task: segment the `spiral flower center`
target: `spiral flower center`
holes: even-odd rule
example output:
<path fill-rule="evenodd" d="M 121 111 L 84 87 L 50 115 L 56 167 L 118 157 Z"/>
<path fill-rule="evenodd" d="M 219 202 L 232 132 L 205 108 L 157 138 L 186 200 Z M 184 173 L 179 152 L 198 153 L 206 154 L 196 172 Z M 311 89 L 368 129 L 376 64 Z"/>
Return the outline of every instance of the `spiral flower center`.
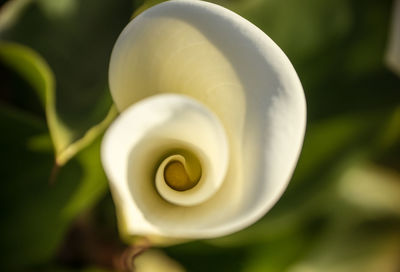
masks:
<path fill-rule="evenodd" d="M 200 183 L 202 176 L 202 166 L 197 156 L 186 149 L 175 149 L 167 153 L 162 161 L 158 166 L 155 182 L 158 191 L 162 197 L 171 202 L 174 202 L 173 195 L 180 194 L 184 194 L 191 191 L 196 190 L 196 186 Z"/>
<path fill-rule="evenodd" d="M 164 179 L 168 186 L 177 191 L 185 191 L 190 189 L 194 187 L 199 182 L 200 176 L 193 173 L 189 173 L 183 163 L 179 161 L 170 161 L 166 166 L 164 170 Z"/>

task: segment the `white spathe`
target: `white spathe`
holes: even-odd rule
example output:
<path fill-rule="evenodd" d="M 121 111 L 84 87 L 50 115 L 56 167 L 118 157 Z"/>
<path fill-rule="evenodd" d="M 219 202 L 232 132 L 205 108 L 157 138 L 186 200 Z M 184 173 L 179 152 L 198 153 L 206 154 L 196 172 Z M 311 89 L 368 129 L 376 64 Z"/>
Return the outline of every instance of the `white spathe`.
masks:
<path fill-rule="evenodd" d="M 222 7 L 207 2 L 191 0 L 165 2 L 147 10 L 131 21 L 119 37 L 112 53 L 109 74 L 111 94 L 121 114 L 105 135 L 102 147 L 102 161 L 111 186 L 118 213 L 120 230 L 124 237 L 139 235 L 185 239 L 210 238 L 229 234 L 248 226 L 263 216 L 276 202 L 285 190 L 296 164 L 301 148 L 306 124 L 306 107 L 302 86 L 292 65 L 280 48 L 263 32 L 245 19 Z M 186 150 L 199 158 L 203 174 L 198 185 L 187 191 L 179 192 L 158 184 L 162 178 L 160 169 L 165 167 L 165 160 L 179 154 L 180 150 Z"/>
<path fill-rule="evenodd" d="M 139 213 L 135 204 L 137 198 L 131 196 L 138 194 L 140 198 L 150 197 L 152 201 L 160 201 L 158 209 L 163 209 L 165 200 L 180 206 L 192 206 L 202 203 L 212 196 L 221 186 L 225 176 L 229 158 L 227 140 L 224 130 L 216 117 L 202 105 L 190 98 L 181 95 L 165 94 L 142 100 L 123 112 L 120 116 L 112 125 L 104 139 L 103 152 L 103 158 L 104 166 L 116 190 L 120 191 L 119 196 L 122 202 L 131 204 L 126 205 L 126 218 Z M 172 189 L 165 182 L 163 176 L 165 165 L 172 160 L 178 161 L 185 160 L 183 156 L 174 154 L 182 150 L 187 150 L 194 154 L 201 162 L 203 173 L 199 182 L 193 189 L 181 192 Z M 135 225 L 139 226 L 136 218 L 131 218 Z M 155 186 L 161 197 L 153 190 Z M 155 206 L 155 202 L 148 204 Z"/>

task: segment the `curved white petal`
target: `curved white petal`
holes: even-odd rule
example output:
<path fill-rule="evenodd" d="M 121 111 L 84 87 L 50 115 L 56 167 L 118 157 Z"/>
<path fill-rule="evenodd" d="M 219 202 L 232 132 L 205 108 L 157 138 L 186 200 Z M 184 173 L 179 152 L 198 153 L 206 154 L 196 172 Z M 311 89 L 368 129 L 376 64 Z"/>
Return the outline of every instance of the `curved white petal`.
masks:
<path fill-rule="evenodd" d="M 220 120 L 227 137 L 229 153 L 229 163 L 225 178 L 219 190 L 208 199 L 194 206 L 173 205 L 166 201 L 156 204 L 149 201 L 144 205 L 138 206 L 140 194 L 132 199 L 134 208 L 140 211 L 141 217 L 133 218 L 129 211 L 130 207 L 121 196 L 123 189 L 113 186 L 113 196 L 122 215 L 124 233 L 132 235 L 154 235 L 179 238 L 206 238 L 228 234 L 248 226 L 266 213 L 279 198 L 285 189 L 295 166 L 301 147 L 305 129 L 306 111 L 304 96 L 301 84 L 293 67 L 279 47 L 264 33 L 245 19 L 222 7 L 204 1 L 185 0 L 164 2 L 147 10 L 130 22 L 119 37 L 112 54 L 109 73 L 111 93 L 117 106 L 122 112 L 143 98 L 162 93 L 184 94 L 203 104 Z M 103 159 L 106 169 L 108 159 Z"/>
<path fill-rule="evenodd" d="M 160 202 L 164 205 L 165 200 L 171 203 L 184 206 L 192 206 L 202 203 L 211 197 L 220 187 L 225 177 L 229 158 L 227 141 L 224 130 L 216 117 L 207 108 L 190 98 L 181 95 L 165 94 L 151 97 L 135 104 L 123 112 L 110 127 L 103 140 L 102 149 L 102 158 L 106 173 L 110 178 L 110 182 L 124 204 L 122 208 L 129 219 L 128 222 L 133 222 L 135 227 L 140 227 L 137 218 L 141 216 L 138 206 L 147 205 L 147 202 Z M 164 180 L 164 170 L 167 164 L 172 161 L 178 161 L 185 165 L 190 163 L 191 157 L 197 157 L 201 172 L 199 180 L 193 188 L 182 191 L 173 190 Z M 159 213 L 163 208 L 154 207 L 153 214 Z M 145 203 L 140 201 L 146 197 Z M 155 192 L 155 186 L 160 196 Z"/>

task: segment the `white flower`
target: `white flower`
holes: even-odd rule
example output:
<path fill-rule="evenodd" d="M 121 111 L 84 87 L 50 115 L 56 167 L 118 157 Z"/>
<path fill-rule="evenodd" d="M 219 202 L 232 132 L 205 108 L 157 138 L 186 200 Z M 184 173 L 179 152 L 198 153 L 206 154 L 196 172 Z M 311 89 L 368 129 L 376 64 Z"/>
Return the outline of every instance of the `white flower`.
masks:
<path fill-rule="evenodd" d="M 196 0 L 167 1 L 147 10 L 130 22 L 119 37 L 112 54 L 109 73 L 109 79 L 112 97 L 121 114 L 108 130 L 104 138 L 102 148 L 102 161 L 110 183 L 118 214 L 120 231 L 124 238 L 135 236 L 160 237 L 184 239 L 211 238 L 229 234 L 249 226 L 264 215 L 276 202 L 285 190 L 296 164 L 303 140 L 306 118 L 305 100 L 301 84 L 293 67 L 279 47 L 262 31 L 238 15 L 218 5 Z"/>

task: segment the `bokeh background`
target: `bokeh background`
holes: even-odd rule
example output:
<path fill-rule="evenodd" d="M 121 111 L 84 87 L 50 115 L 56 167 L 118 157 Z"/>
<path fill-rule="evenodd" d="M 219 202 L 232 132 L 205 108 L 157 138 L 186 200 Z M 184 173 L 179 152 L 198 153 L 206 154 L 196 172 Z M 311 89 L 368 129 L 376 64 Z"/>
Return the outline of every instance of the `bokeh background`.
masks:
<path fill-rule="evenodd" d="M 400 77 L 387 68 L 384 61 L 394 3 L 390 0 L 234 0 L 216 2 L 246 17 L 271 37 L 286 53 L 296 69 L 303 84 L 308 106 L 308 122 L 303 151 L 290 186 L 276 206 L 260 221 L 239 233 L 217 239 L 190 242 L 166 248 L 150 250 L 136 259 L 137 271 L 156 271 L 337 272 L 400 272 Z M 99 147 L 104 130 L 116 115 L 107 86 L 107 69 L 112 47 L 120 32 L 133 15 L 160 1 L 120 0 L 11 0 L 0 2 L 0 209 L 0 271 L 116 271 L 116 261 L 126 248 L 118 236 L 114 207 L 99 157 Z"/>

